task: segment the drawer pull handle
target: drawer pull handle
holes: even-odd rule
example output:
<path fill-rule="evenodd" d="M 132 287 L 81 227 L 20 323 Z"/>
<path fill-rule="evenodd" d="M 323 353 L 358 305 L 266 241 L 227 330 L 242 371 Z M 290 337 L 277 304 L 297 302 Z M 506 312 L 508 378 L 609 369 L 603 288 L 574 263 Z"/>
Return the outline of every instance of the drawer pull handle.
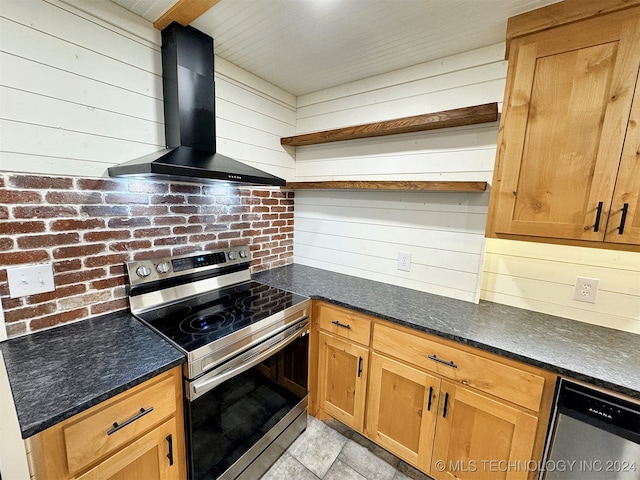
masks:
<path fill-rule="evenodd" d="M 458 366 L 452 361 L 448 361 L 438 358 L 435 354 L 433 355 L 429 355 L 428 358 L 439 363 L 449 366 L 453 368 L 458 368 Z"/>
<path fill-rule="evenodd" d="M 432 404 L 433 388 L 431 385 L 429 388 L 429 395 L 428 399 L 427 410 L 430 411 L 431 409 Z"/>
<path fill-rule="evenodd" d="M 166 437 L 166 441 L 168 442 L 168 452 L 167 457 L 169 460 L 169 466 L 173 466 L 174 461 L 173 456 L 173 441 L 172 436 L 171 434 Z"/>
<path fill-rule="evenodd" d="M 332 321 L 331 323 L 339 327 L 345 328 L 350 330 L 351 328 L 352 327 L 348 324 L 343 324 L 336 320 L 337 321 Z"/>
<path fill-rule="evenodd" d="M 358 368 L 357 377 L 359 378 L 361 375 L 363 370 L 362 365 L 363 361 L 363 357 L 360 356 L 358 362 Z"/>
<path fill-rule="evenodd" d="M 602 201 L 598 203 L 598 205 L 596 213 L 595 223 L 593 229 L 594 227 L 594 232 L 598 232 L 599 231 L 600 219 L 603 207 L 603 203 Z"/>
<path fill-rule="evenodd" d="M 449 395 L 448 393 L 445 393 L 445 397 L 443 409 L 443 418 L 446 418 L 448 405 Z"/>
<path fill-rule="evenodd" d="M 113 428 L 107 431 L 107 435 L 111 435 L 121 429 L 135 421 L 154 410 L 154 406 L 147 409 L 141 408 L 139 413 L 127 420 L 120 424 L 116 422 L 113 423 Z"/>
<path fill-rule="evenodd" d="M 623 205 L 621 219 L 620 224 L 618 228 L 618 234 L 621 235 L 624 233 L 624 228 L 626 220 L 628 208 L 628 203 L 624 203 Z"/>

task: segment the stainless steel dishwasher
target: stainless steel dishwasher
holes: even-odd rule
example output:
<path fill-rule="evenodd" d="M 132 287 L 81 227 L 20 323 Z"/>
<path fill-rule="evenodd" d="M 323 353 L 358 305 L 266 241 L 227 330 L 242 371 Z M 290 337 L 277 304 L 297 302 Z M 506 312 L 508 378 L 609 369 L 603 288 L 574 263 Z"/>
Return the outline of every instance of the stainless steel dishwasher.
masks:
<path fill-rule="evenodd" d="M 545 459 L 541 471 L 541 479 L 549 480 L 640 480 L 640 403 L 563 379 L 561 379 L 557 390 L 549 436 L 545 452 Z"/>

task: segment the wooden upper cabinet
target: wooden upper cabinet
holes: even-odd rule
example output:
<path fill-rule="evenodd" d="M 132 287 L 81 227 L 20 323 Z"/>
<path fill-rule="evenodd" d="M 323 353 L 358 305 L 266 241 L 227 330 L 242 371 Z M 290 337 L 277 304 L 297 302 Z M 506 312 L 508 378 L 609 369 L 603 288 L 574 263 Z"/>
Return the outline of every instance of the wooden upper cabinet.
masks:
<path fill-rule="evenodd" d="M 489 236 L 506 236 L 562 239 L 577 241 L 639 244 L 640 214 L 635 214 L 638 208 L 639 172 L 638 163 L 640 100 L 634 98 L 640 67 L 640 6 L 514 38 L 510 44 L 507 82 L 492 192 L 488 230 Z M 617 232 L 626 202 L 626 225 L 621 235 Z"/>
<path fill-rule="evenodd" d="M 636 85 L 635 96 L 627 130 L 627 135 L 618 173 L 617 181 L 606 230 L 605 240 L 609 242 L 624 243 L 632 243 L 640 246 L 640 76 Z"/>

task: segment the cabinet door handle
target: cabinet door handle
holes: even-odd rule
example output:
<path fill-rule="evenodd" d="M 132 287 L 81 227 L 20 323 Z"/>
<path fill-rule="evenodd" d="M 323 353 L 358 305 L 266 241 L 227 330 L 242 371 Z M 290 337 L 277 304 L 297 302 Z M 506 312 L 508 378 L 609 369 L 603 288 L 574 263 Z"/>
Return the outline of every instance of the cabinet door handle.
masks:
<path fill-rule="evenodd" d="M 624 203 L 623 205 L 621 219 L 620 224 L 618 228 L 618 234 L 623 234 L 627 215 L 628 207 L 628 203 Z"/>
<path fill-rule="evenodd" d="M 429 355 L 428 358 L 439 363 L 449 366 L 453 368 L 458 368 L 458 366 L 452 361 L 448 361 L 441 359 L 434 354 L 435 355 Z"/>
<path fill-rule="evenodd" d="M 363 357 L 360 356 L 358 362 L 358 368 L 357 377 L 359 378 L 361 376 L 363 369 L 362 370 Z"/>
<path fill-rule="evenodd" d="M 449 394 L 447 393 L 445 393 L 445 397 L 443 409 L 443 418 L 446 418 L 447 411 L 448 405 Z"/>
<path fill-rule="evenodd" d="M 429 388 L 429 394 L 427 407 L 427 411 L 430 411 L 431 409 L 432 404 L 433 388 L 431 385 Z"/>
<path fill-rule="evenodd" d="M 167 457 L 169 460 L 169 466 L 173 466 L 174 461 L 173 456 L 173 441 L 172 436 L 171 434 L 166 437 L 166 439 L 168 443 L 168 452 Z"/>
<path fill-rule="evenodd" d="M 154 407 L 147 408 L 149 409 L 141 408 L 137 414 L 120 424 L 116 422 L 113 423 L 113 428 L 107 431 L 107 435 L 111 435 L 121 429 L 135 421 L 154 410 Z"/>
<path fill-rule="evenodd" d="M 598 232 L 599 231 L 601 212 L 602 214 L 603 203 L 601 200 L 598 204 L 594 226 L 594 232 Z"/>
<path fill-rule="evenodd" d="M 351 326 L 348 324 L 343 324 L 336 320 L 337 321 L 332 321 L 331 323 L 339 327 L 341 327 L 347 329 L 351 329 Z"/>

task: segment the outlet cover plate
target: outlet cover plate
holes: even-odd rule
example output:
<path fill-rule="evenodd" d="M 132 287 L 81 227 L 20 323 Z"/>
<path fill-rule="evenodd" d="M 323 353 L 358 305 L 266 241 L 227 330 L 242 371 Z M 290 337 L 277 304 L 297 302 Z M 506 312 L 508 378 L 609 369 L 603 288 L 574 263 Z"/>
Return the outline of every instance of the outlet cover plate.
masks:
<path fill-rule="evenodd" d="M 576 281 L 573 299 L 577 301 L 589 303 L 596 303 L 596 296 L 598 288 L 599 279 L 590 278 L 586 277 L 576 277 Z"/>
<path fill-rule="evenodd" d="M 7 268 L 7 273 L 10 296 L 10 298 L 15 298 L 53 291 L 55 288 L 52 263 L 44 263 L 35 265 Z"/>
<path fill-rule="evenodd" d="M 403 271 L 405 271 L 409 272 L 411 267 L 411 253 L 409 252 L 399 252 L 398 256 L 397 269 Z"/>

